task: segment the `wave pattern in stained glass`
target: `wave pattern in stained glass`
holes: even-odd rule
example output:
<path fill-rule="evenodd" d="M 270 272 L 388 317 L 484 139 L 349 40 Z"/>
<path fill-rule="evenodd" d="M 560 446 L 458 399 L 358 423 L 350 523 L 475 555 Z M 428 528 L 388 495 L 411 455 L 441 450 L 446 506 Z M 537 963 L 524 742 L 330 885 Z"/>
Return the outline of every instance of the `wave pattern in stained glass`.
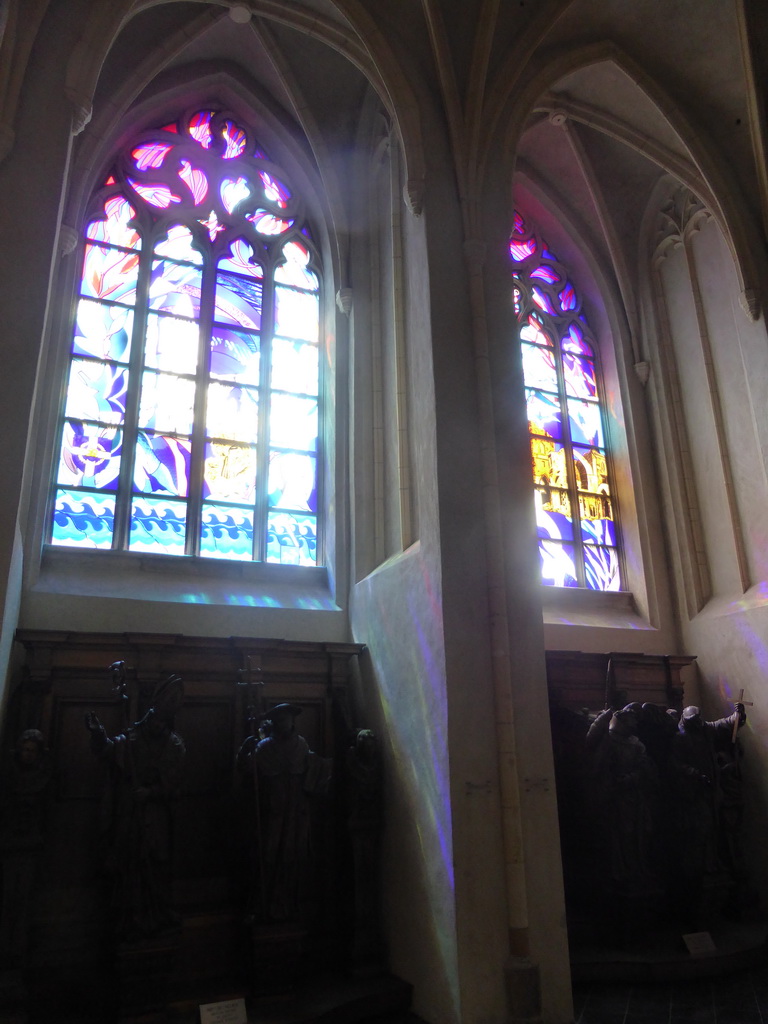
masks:
<path fill-rule="evenodd" d="M 139 134 L 118 158 L 95 197 L 84 235 L 82 274 L 75 316 L 50 531 L 51 544 L 155 554 L 313 565 L 318 561 L 318 471 L 321 412 L 319 340 L 319 281 L 314 250 L 300 198 L 248 129 L 223 112 L 204 107 L 186 118 Z"/>
<path fill-rule="evenodd" d="M 609 591 L 621 589 L 617 531 L 594 346 L 578 292 L 563 265 L 520 213 L 515 212 L 510 248 L 520 334 L 530 438 L 533 483 L 542 577 L 544 584 Z"/>

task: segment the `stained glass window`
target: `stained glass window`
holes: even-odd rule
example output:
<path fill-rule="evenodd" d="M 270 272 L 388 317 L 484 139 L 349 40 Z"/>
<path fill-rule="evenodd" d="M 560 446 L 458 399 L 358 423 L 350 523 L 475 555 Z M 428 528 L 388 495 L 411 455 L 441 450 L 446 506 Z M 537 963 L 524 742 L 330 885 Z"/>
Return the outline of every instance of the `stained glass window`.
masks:
<path fill-rule="evenodd" d="M 69 375 L 62 417 L 49 539 L 55 545 L 303 565 L 318 564 L 318 468 L 320 453 L 319 265 L 301 200 L 284 172 L 270 161 L 250 127 L 217 110 L 206 108 L 139 135 L 120 153 L 93 198 L 83 235 L 82 266 L 72 337 Z"/>
<path fill-rule="evenodd" d="M 509 249 L 513 268 L 515 309 L 518 314 L 529 427 L 533 484 L 543 582 L 547 585 L 608 591 L 621 589 L 618 541 L 614 490 L 611 482 L 601 399 L 601 388 L 596 345 L 576 289 L 566 268 L 522 215 L 516 211 Z"/>

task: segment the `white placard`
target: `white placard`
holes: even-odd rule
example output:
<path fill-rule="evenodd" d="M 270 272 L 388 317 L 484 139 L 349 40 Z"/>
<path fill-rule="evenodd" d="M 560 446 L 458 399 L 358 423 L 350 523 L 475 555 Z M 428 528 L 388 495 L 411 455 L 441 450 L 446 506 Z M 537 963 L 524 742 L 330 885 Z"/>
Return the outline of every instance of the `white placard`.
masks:
<path fill-rule="evenodd" d="M 248 1024 L 244 998 L 239 998 L 219 1002 L 200 1005 L 200 1024 Z"/>
<path fill-rule="evenodd" d="M 683 935 L 683 939 L 691 956 L 698 956 L 706 954 L 716 952 L 716 947 L 710 933 L 708 932 L 699 932 L 697 933 L 689 933 Z"/>

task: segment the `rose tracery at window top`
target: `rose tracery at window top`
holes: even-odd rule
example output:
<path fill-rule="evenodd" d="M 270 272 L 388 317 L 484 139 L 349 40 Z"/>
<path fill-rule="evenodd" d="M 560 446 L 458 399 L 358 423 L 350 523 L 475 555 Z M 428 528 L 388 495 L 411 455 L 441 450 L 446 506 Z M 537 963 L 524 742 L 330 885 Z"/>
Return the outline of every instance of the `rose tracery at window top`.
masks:
<path fill-rule="evenodd" d="M 578 295 L 565 268 L 536 233 L 528 229 L 522 216 L 516 211 L 510 247 L 515 283 L 515 306 L 519 320 L 542 575 L 544 584 L 606 591 L 621 589 L 616 521 L 600 396 L 600 385 L 595 346 Z"/>
<path fill-rule="evenodd" d="M 84 234 L 83 267 L 72 338 L 70 370 L 62 422 L 50 540 L 55 545 L 312 565 L 318 562 L 319 357 L 318 353 L 319 283 L 315 253 L 300 200 L 245 127 L 223 113 L 208 109 L 140 135 L 118 158 L 103 187 L 96 193 Z"/>

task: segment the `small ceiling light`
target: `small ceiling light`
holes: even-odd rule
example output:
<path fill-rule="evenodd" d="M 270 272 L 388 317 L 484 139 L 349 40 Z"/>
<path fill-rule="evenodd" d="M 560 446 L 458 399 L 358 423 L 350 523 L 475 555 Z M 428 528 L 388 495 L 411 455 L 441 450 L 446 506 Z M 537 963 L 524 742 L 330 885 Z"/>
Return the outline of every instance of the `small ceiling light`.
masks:
<path fill-rule="evenodd" d="M 252 15 L 250 10 L 245 4 L 236 4 L 229 8 L 229 16 L 236 24 L 245 24 L 250 21 Z"/>

